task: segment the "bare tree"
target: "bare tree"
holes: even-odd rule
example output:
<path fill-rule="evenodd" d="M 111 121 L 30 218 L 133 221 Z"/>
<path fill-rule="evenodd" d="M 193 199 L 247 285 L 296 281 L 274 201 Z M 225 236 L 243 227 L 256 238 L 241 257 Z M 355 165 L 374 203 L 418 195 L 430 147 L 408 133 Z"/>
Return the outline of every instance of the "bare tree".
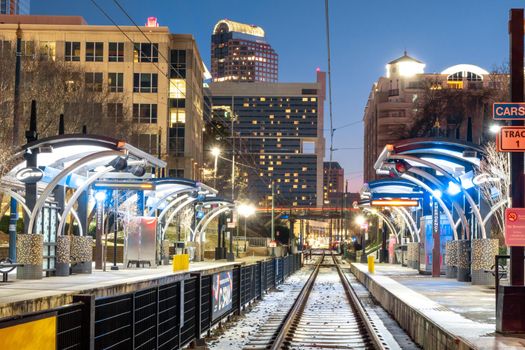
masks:
<path fill-rule="evenodd" d="M 492 237 L 503 237 L 505 218 L 505 210 L 508 206 L 510 179 L 510 169 L 508 153 L 496 151 L 496 146 L 494 142 L 489 142 L 484 147 L 484 158 L 482 159 L 478 173 L 476 174 L 479 180 L 481 193 L 485 201 L 489 204 L 491 208 L 498 208 L 494 213 L 492 218 L 493 228 L 493 233 Z"/>
<path fill-rule="evenodd" d="M 80 65 L 44 57 L 23 57 L 21 71 L 20 98 L 20 130 L 26 129 L 28 124 L 31 100 L 37 101 L 38 131 L 40 137 L 52 136 L 57 134 L 60 113 L 65 115 L 65 133 L 80 133 L 84 124 L 90 134 L 99 134 L 129 140 L 140 132 L 142 127 L 132 122 L 131 117 L 131 109 L 124 93 L 117 93 L 110 91 L 107 85 L 102 83 L 94 73 L 88 72 Z M 14 102 L 15 53 L 11 50 L 0 54 L 0 137 L 4 143 L 10 140 Z M 19 145 L 24 143 L 23 135 L 20 135 Z"/>

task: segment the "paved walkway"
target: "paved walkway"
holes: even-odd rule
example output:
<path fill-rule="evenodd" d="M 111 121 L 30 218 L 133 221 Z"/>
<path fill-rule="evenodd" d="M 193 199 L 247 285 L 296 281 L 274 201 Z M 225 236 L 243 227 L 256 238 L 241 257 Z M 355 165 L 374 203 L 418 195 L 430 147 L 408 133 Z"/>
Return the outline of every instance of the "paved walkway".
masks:
<path fill-rule="evenodd" d="M 129 292 L 159 284 L 180 280 L 188 273 L 202 271 L 212 273 L 216 270 L 220 270 L 236 264 L 248 264 L 266 259 L 266 257 L 247 257 L 238 259 L 234 262 L 220 261 L 210 261 L 191 263 L 189 270 L 173 272 L 171 265 L 161 266 L 154 268 L 135 268 L 125 269 L 119 264 L 120 271 L 111 271 L 109 263 L 106 272 L 93 269 L 93 274 L 80 274 L 62 277 L 49 277 L 38 280 L 16 280 L 16 272 L 11 273 L 7 283 L 0 283 L 0 318 L 17 314 L 47 309 L 67 304 L 72 302 L 72 296 L 76 294 L 93 294 L 100 296 Z"/>
<path fill-rule="evenodd" d="M 477 349 L 523 349 L 525 345 L 525 338 L 515 337 L 504 337 L 495 333 L 495 298 L 494 289 L 486 286 L 474 286 L 469 283 L 460 282 L 442 277 L 436 279 L 429 276 L 419 275 L 417 271 L 399 265 L 381 264 L 376 264 L 376 274 L 368 274 L 366 264 L 354 263 L 355 267 L 365 274 L 384 290 L 386 290 L 411 308 L 416 310 L 434 324 L 457 337 L 465 339 L 468 344 Z"/>

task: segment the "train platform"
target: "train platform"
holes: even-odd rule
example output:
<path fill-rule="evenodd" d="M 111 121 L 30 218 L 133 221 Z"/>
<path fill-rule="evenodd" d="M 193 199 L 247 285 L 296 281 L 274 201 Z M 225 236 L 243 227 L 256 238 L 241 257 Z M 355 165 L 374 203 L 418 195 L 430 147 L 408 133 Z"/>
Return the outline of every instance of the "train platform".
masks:
<path fill-rule="evenodd" d="M 384 264 L 376 264 L 374 274 L 369 273 L 367 264 L 357 263 L 351 263 L 351 269 L 361 283 L 365 285 L 377 301 L 386 309 L 420 346 L 426 349 L 523 349 L 525 345 L 525 336 L 505 336 L 495 333 L 495 292 L 493 287 L 483 286 L 477 286 L 443 277 L 437 278 L 420 274 L 415 270 L 398 265 Z"/>
<path fill-rule="evenodd" d="M 191 262 L 188 270 L 173 272 L 171 264 L 152 268 L 123 268 L 122 264 L 118 264 L 119 270 L 114 271 L 110 270 L 111 264 L 107 264 L 107 271 L 93 269 L 93 274 L 78 274 L 62 277 L 49 277 L 38 280 L 17 280 L 15 271 L 9 275 L 9 282 L 0 282 L 0 318 L 40 311 L 58 307 L 72 303 L 74 295 L 84 294 L 93 295 L 97 298 L 122 294 L 186 279 L 188 274 L 195 273 L 210 274 L 230 269 L 234 266 L 239 265 L 243 266 L 253 264 L 270 258 L 269 257 L 259 256 L 239 258 L 232 262 L 227 262 L 226 260 L 197 262 Z"/>

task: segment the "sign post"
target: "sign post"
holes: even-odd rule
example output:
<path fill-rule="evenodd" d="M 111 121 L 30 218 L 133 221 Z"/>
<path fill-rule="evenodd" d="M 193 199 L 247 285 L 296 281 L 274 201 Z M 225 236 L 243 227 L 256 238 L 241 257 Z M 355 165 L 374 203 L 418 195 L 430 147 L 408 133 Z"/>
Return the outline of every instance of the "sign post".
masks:
<path fill-rule="evenodd" d="M 433 238 L 432 261 L 432 277 L 440 277 L 441 268 L 440 259 L 440 244 L 441 246 L 440 237 L 440 219 L 439 206 L 437 201 L 433 198 L 432 207 L 432 234 Z"/>
<path fill-rule="evenodd" d="M 503 333 L 525 332 L 525 319 L 523 315 L 525 311 L 524 258 L 524 247 L 514 245 L 511 236 L 509 273 L 510 279 L 510 286 L 498 286 L 496 309 L 496 331 Z M 509 143 L 520 141 L 516 135 L 516 131 L 521 138 L 521 130 L 524 126 L 525 115 L 521 115 L 520 106 L 524 99 L 524 24 L 524 9 L 511 9 L 509 21 L 510 57 L 510 86 L 511 102 L 519 104 L 509 106 L 508 110 L 512 128 L 516 128 L 512 134 L 509 129 L 506 135 L 500 135 L 501 139 L 509 137 Z M 510 153 L 511 199 L 511 206 L 513 211 L 507 212 L 510 217 L 506 217 L 506 222 L 513 220 L 512 226 L 519 221 L 519 211 L 525 207 L 524 184 L 524 153 L 520 143 L 515 143 L 517 148 Z M 495 112 L 505 114 L 504 108 Z M 511 227 L 510 231 L 512 236 L 514 229 Z"/>

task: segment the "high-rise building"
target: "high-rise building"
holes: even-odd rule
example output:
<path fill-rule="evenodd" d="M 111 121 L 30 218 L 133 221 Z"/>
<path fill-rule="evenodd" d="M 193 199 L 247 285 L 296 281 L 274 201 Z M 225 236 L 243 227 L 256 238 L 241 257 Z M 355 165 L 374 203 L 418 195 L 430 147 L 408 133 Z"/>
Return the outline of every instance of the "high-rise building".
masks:
<path fill-rule="evenodd" d="M 325 161 L 323 164 L 323 204 L 330 205 L 332 201 L 330 200 L 334 197 L 339 197 L 344 191 L 344 170 L 341 166 L 337 161 Z"/>
<path fill-rule="evenodd" d="M 15 15 L 29 15 L 30 11 L 30 0 L 0 0 L 0 14 Z"/>
<path fill-rule="evenodd" d="M 422 101 L 431 97 L 435 98 L 435 105 L 441 103 L 445 106 L 443 111 L 453 118 L 434 115 L 430 112 L 424 115 L 424 126 L 437 129 L 434 135 L 425 135 L 454 138 L 479 142 L 483 137 L 484 130 L 483 124 L 488 119 L 489 109 L 484 97 L 487 92 L 486 88 L 495 88 L 502 83 L 496 80 L 485 70 L 477 66 L 468 64 L 461 64 L 452 66 L 439 73 L 424 73 L 425 63 L 411 57 L 406 52 L 403 56 L 386 64 L 386 75 L 380 78 L 373 85 L 366 105 L 363 119 L 364 125 L 364 182 L 370 181 L 378 178 L 374 168 L 374 164 L 386 144 L 394 143 L 404 138 L 415 136 L 407 135 L 407 131 L 414 128 L 414 122 Z M 471 101 L 475 101 L 465 109 L 465 103 L 456 98 L 457 105 L 454 104 L 454 96 L 460 96 L 461 91 L 466 96 L 472 97 Z"/>
<path fill-rule="evenodd" d="M 251 200 L 261 206 L 271 206 L 271 183 L 274 182 L 275 198 L 275 206 L 321 206 L 323 199 L 322 189 L 324 144 L 323 127 L 323 115 L 325 95 L 325 73 L 318 71 L 316 83 L 257 83 L 247 84 L 236 82 L 211 83 L 210 88 L 212 96 L 214 116 L 226 110 L 228 116 L 233 117 L 233 139 L 229 143 L 235 143 L 237 148 L 242 150 L 237 157 L 238 161 L 250 166 L 247 171 Z M 223 133 L 232 135 L 231 130 Z M 225 127 L 232 124 L 224 123 Z"/>
<path fill-rule="evenodd" d="M 17 27 L 19 23 L 22 31 L 23 51 L 24 59 L 44 59 L 62 61 L 85 71 L 85 77 L 80 78 L 87 84 L 88 78 L 91 85 L 122 97 L 123 102 L 110 107 L 101 104 L 95 109 L 124 123 L 135 123 L 140 126 L 140 132 L 131 143 L 148 152 L 160 157 L 168 163 L 166 175 L 199 179 L 202 166 L 202 138 L 204 101 L 203 94 L 203 75 L 205 70 L 194 37 L 188 34 L 172 34 L 166 26 L 151 25 L 141 31 L 133 26 L 120 26 L 120 31 L 116 26 L 88 25 L 81 16 L 32 16 L 0 15 L 0 43 L 0 47 L 15 47 Z M 69 115 L 75 112 L 64 106 L 66 124 Z"/>
<path fill-rule="evenodd" d="M 232 21 L 227 19 L 222 19 L 214 26 L 211 42 L 211 57 L 212 77 L 214 82 L 232 81 L 249 82 L 278 82 L 278 56 L 274 49 L 266 42 L 264 30 L 260 27 L 256 26 Z"/>

